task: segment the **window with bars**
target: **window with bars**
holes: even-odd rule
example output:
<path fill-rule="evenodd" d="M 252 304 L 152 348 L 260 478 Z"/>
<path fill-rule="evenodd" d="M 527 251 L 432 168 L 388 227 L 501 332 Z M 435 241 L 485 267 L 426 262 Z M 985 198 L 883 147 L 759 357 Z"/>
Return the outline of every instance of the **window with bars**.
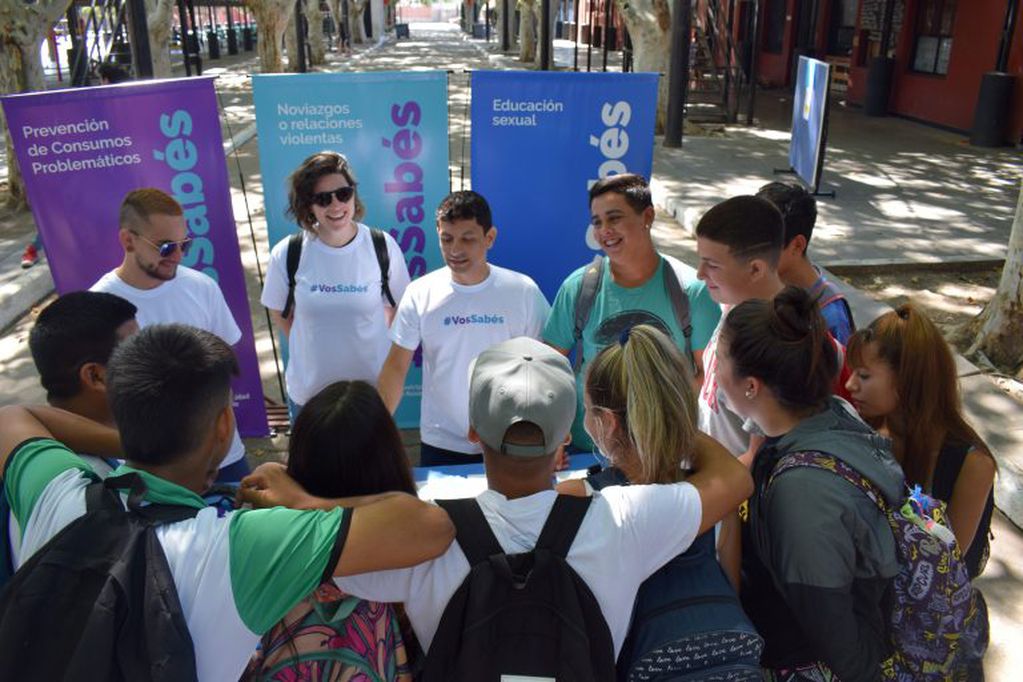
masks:
<path fill-rule="evenodd" d="M 947 74 L 952 45 L 952 36 L 956 7 L 956 0 L 921 0 L 917 11 L 913 71 L 941 75 Z"/>

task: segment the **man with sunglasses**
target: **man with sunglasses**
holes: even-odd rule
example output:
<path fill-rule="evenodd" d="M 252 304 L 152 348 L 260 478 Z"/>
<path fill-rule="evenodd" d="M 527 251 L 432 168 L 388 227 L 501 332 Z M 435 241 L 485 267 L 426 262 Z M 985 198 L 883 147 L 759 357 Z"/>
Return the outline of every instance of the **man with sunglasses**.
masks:
<path fill-rule="evenodd" d="M 179 267 L 191 243 L 181 207 L 175 199 L 159 189 L 144 188 L 129 192 L 123 200 L 119 215 L 119 240 L 124 252 L 122 263 L 99 279 L 90 289 L 114 294 L 131 302 L 137 309 L 137 320 L 140 327 L 164 323 L 187 324 L 213 333 L 232 346 L 240 340 L 241 333 L 217 283 L 209 277 L 187 267 Z M 236 483 L 249 471 L 242 442 L 236 429 L 231 448 L 221 467 L 218 483 Z"/>

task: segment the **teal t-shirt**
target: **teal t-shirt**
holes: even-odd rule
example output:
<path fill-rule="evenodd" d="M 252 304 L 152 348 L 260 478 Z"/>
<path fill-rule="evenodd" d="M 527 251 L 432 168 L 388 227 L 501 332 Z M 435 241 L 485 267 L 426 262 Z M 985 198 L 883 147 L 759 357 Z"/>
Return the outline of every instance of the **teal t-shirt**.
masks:
<path fill-rule="evenodd" d="M 670 256 L 662 256 L 661 263 L 653 277 L 639 287 L 625 288 L 612 281 L 608 259 L 605 255 L 603 278 L 582 336 L 584 364 L 577 378 L 577 414 L 572 428 L 573 447 L 582 450 L 592 449 L 593 445 L 583 427 L 583 402 L 582 383 L 589 361 L 603 348 L 617 341 L 623 329 L 640 324 L 648 324 L 666 332 L 681 349 L 685 349 L 685 337 L 675 318 L 674 310 L 664 286 L 663 267 L 669 262 L 690 302 L 691 343 L 693 351 L 701 351 L 707 345 L 721 316 L 720 307 L 710 296 L 705 284 L 697 278 L 693 268 Z M 544 342 L 569 351 L 574 343 L 575 305 L 586 265 L 573 272 L 560 287 L 543 333 Z"/>

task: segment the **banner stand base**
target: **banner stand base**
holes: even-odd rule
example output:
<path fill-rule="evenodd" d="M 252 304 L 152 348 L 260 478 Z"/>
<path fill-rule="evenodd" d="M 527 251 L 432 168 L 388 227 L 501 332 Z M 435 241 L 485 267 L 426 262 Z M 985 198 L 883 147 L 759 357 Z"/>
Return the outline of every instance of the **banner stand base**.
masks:
<path fill-rule="evenodd" d="M 809 195 L 816 197 L 821 197 L 836 198 L 836 193 L 834 190 L 821 192 L 818 184 L 817 186 L 813 187 Z M 773 168 L 773 174 L 789 174 L 798 175 L 796 170 L 791 167 L 787 168 Z"/>

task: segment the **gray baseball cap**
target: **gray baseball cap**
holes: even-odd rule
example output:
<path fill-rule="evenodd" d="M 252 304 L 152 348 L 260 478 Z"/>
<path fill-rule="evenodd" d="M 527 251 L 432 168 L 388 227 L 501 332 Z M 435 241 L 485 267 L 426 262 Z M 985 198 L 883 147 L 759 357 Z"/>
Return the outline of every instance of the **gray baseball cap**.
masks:
<path fill-rule="evenodd" d="M 532 338 L 518 337 L 497 344 L 480 353 L 470 368 L 469 407 L 469 422 L 482 441 L 493 450 L 506 454 L 525 457 L 537 457 L 552 453 L 563 443 L 570 430 L 576 411 L 575 377 L 568 360 L 552 348 Z M 541 429 L 544 441 L 542 445 L 522 445 L 504 442 L 508 427 L 520 422 L 530 422 Z"/>

